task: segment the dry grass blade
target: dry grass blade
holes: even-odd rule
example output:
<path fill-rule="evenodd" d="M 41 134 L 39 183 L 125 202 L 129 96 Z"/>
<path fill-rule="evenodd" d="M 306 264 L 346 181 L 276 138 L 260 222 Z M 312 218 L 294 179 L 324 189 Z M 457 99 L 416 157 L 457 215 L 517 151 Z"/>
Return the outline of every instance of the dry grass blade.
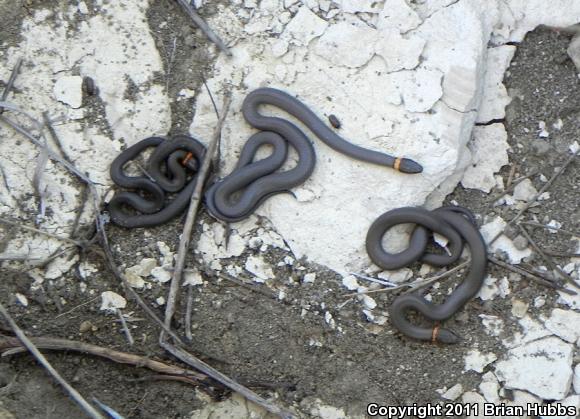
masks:
<path fill-rule="evenodd" d="M 91 417 L 97 419 L 104 419 L 102 415 L 91 405 L 83 398 L 81 394 L 68 383 L 52 366 L 33 343 L 18 326 L 2 304 L 0 302 L 0 312 L 7 322 L 22 344 L 36 359 L 47 371 L 65 390 L 74 401 Z"/>
<path fill-rule="evenodd" d="M 552 226 L 528 221 L 520 221 L 519 225 L 520 224 L 527 225 L 535 227 L 539 227 L 545 229 L 552 230 L 556 232 L 575 237 L 580 237 L 580 232 L 576 232 L 567 230 Z"/>
<path fill-rule="evenodd" d="M 1 99 L 2 102 L 6 101 L 7 97 L 8 97 L 9 93 L 13 86 L 20 70 L 23 60 L 22 58 L 18 58 L 18 59 L 12 71 L 9 79 L 6 85 L 2 94 Z M 2 113 L 3 109 L 0 109 L 0 113 Z"/>

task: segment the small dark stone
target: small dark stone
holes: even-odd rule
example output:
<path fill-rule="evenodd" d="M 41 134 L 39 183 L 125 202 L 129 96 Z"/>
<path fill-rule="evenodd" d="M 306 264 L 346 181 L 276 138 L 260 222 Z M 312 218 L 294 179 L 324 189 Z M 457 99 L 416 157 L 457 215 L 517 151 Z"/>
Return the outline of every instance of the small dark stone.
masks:
<path fill-rule="evenodd" d="M 90 77 L 86 76 L 83 79 L 82 88 L 84 92 L 85 93 L 89 96 L 92 96 L 98 93 L 98 89 L 95 84 L 94 80 Z"/>
<path fill-rule="evenodd" d="M 338 118 L 333 114 L 329 115 L 328 119 L 330 123 L 334 128 L 339 129 L 341 126 L 341 124 Z"/>

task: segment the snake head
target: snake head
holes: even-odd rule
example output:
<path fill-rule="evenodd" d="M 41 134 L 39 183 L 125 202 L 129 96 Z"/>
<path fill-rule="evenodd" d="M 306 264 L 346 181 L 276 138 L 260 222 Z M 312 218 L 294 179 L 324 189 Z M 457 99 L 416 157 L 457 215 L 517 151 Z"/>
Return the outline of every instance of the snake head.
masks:
<path fill-rule="evenodd" d="M 400 172 L 404 173 L 413 174 L 421 173 L 423 171 L 423 167 L 418 163 L 411 159 L 405 158 L 398 158 L 398 165 L 396 165 L 396 169 Z"/>
<path fill-rule="evenodd" d="M 458 343 L 462 340 L 461 336 L 447 329 L 440 329 L 438 334 L 437 335 L 437 341 L 442 343 L 449 344 L 454 344 Z"/>

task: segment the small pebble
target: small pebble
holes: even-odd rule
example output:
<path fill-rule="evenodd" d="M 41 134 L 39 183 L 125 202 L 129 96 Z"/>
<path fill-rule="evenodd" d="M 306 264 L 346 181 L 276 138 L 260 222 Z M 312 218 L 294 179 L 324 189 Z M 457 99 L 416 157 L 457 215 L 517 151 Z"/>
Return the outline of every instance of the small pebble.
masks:
<path fill-rule="evenodd" d="M 516 249 L 522 251 L 526 249 L 527 249 L 529 243 L 528 239 L 521 235 L 519 235 L 513 239 L 513 243 Z"/>

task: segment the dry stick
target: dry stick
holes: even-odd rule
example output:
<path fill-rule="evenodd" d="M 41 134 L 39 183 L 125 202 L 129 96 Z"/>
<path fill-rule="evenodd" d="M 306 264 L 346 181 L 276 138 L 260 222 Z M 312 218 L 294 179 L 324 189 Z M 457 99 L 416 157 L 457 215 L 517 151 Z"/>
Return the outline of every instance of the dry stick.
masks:
<path fill-rule="evenodd" d="M 207 37 L 211 41 L 218 46 L 218 48 L 222 51 L 228 56 L 232 56 L 232 54 L 228 48 L 222 40 L 214 33 L 206 22 L 201 18 L 197 12 L 191 5 L 188 0 L 177 0 L 178 2 L 187 13 L 193 21 L 199 28 Z"/>
<path fill-rule="evenodd" d="M 78 247 L 82 248 L 84 247 L 84 243 L 71 239 L 67 237 L 63 237 L 53 234 L 52 233 L 17 223 L 17 222 L 0 217 L 0 223 L 9 225 L 14 226 L 20 229 L 40 234 L 65 242 L 73 244 Z"/>
<path fill-rule="evenodd" d="M 576 258 L 580 257 L 580 253 L 570 252 L 563 252 L 548 250 L 544 250 L 545 253 L 553 257 L 570 258 Z"/>
<path fill-rule="evenodd" d="M 7 98 L 9 93 L 12 88 L 20 70 L 20 68 L 23 62 L 23 58 L 18 58 L 18 59 L 13 69 L 9 79 L 5 87 L 1 97 L 1 102 L 5 102 Z M 1 114 L 3 110 L 0 109 Z"/>
<path fill-rule="evenodd" d="M 557 178 L 568 166 L 575 158 L 580 150 L 576 150 L 560 168 L 537 193 L 507 224 L 504 229 L 495 236 L 487 245 L 490 246 L 502 235 L 507 227 L 514 224 L 524 212 L 532 206 L 537 200 L 553 183 Z"/>
<path fill-rule="evenodd" d="M 469 259 L 455 267 L 441 274 L 422 280 L 404 284 L 398 286 L 376 290 L 369 290 L 361 292 L 353 293 L 345 295 L 347 297 L 369 294 L 388 292 L 405 288 L 410 287 L 411 289 L 404 293 L 408 293 L 424 287 L 432 283 L 445 278 L 467 266 L 470 263 L 471 259 Z"/>
<path fill-rule="evenodd" d="M 522 233 L 530 243 L 534 249 L 538 252 L 541 257 L 548 265 L 551 269 L 556 271 L 565 281 L 579 289 L 580 289 L 580 286 L 567 274 L 548 256 L 546 255 L 533 239 L 527 231 L 522 225 L 518 225 L 520 230 Z"/>
<path fill-rule="evenodd" d="M 212 158 L 216 149 L 217 142 L 221 134 L 221 129 L 225 120 L 231 101 L 230 95 L 226 95 L 224 102 L 222 114 L 215 129 L 213 137 L 204 156 L 201 167 L 196 179 L 196 184 L 190 202 L 182 234 L 180 239 L 174 272 L 173 273 L 168 296 L 165 314 L 165 326 L 169 329 L 175 311 L 179 288 L 181 284 L 185 262 L 185 256 L 190 244 L 191 234 L 201 200 L 204 184 L 210 170 Z M 160 336 L 160 341 L 164 341 L 165 337 L 162 332 Z M 186 323 L 185 327 L 186 333 L 191 328 Z"/>
<path fill-rule="evenodd" d="M 558 233 L 560 233 L 576 237 L 580 237 L 580 232 L 576 232 L 567 230 L 552 226 L 534 222 L 526 221 L 520 221 L 519 225 L 520 224 L 528 225 L 556 231 Z"/>
<path fill-rule="evenodd" d="M 571 295 L 576 295 L 577 293 L 572 290 L 570 290 L 561 287 L 546 278 L 543 277 L 538 274 L 533 274 L 523 269 L 514 266 L 488 255 L 488 260 L 494 264 L 521 275 L 529 279 L 537 282 L 543 285 Z"/>
<path fill-rule="evenodd" d="M 72 340 L 53 338 L 39 337 L 30 339 L 37 348 L 48 350 L 63 351 L 70 351 L 84 353 L 108 359 L 116 363 L 132 365 L 138 367 L 144 367 L 159 373 L 180 376 L 185 376 L 197 380 L 201 383 L 207 381 L 207 377 L 199 372 L 171 365 L 158 361 L 153 360 L 148 357 L 119 351 L 99 346 Z M 25 351 L 23 345 L 17 338 L 6 336 L 0 334 L 0 353 L 4 356 L 8 356 Z"/>
<path fill-rule="evenodd" d="M 164 340 L 159 343 L 164 349 L 183 362 L 193 367 L 229 388 L 273 414 L 285 419 L 291 419 L 295 417 L 292 413 L 284 410 L 264 399 L 254 392 L 236 382 L 197 358 L 180 348 L 175 346 Z"/>
<path fill-rule="evenodd" d="M 118 316 L 125 335 L 127 339 L 130 346 L 134 346 L 134 339 L 130 330 L 126 322 L 123 314 L 121 310 L 116 308 L 116 312 Z"/>
<path fill-rule="evenodd" d="M 23 345 L 48 372 L 65 390 L 76 403 L 91 417 L 97 419 L 104 419 L 103 416 L 78 393 L 52 366 L 33 343 L 19 327 L 4 307 L 0 302 L 0 312 Z"/>

